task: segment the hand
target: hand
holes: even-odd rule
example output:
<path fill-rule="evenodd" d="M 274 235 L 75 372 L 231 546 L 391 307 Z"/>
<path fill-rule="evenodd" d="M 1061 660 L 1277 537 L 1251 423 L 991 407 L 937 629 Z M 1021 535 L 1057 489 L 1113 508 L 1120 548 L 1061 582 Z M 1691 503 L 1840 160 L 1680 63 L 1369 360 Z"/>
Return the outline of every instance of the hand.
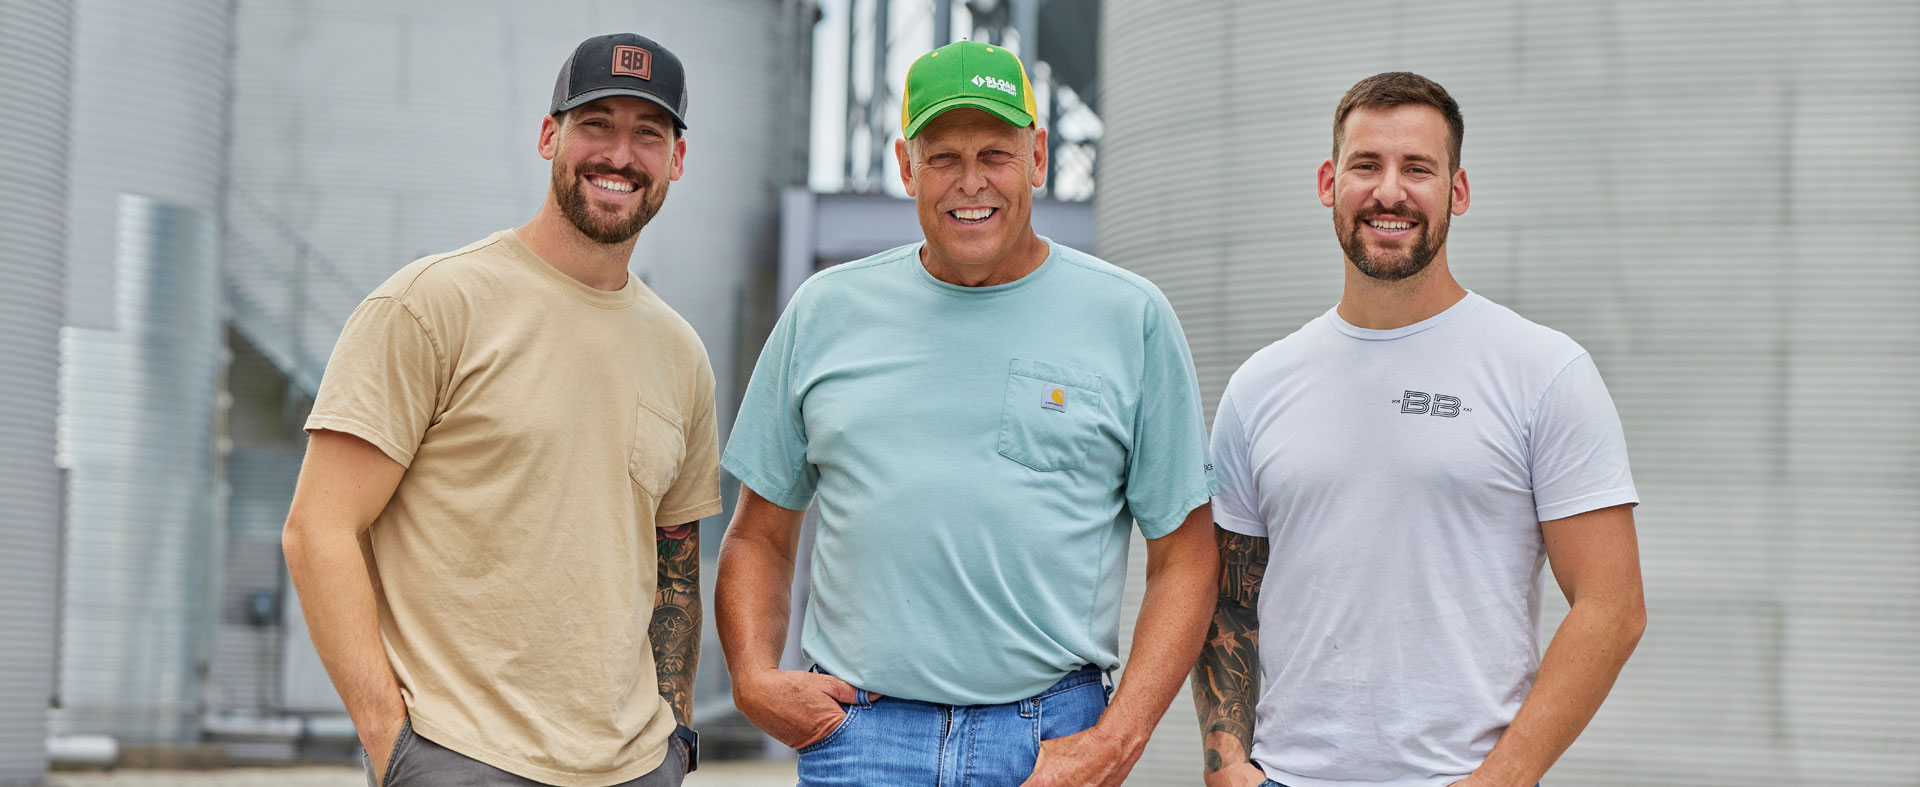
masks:
<path fill-rule="evenodd" d="M 1217 771 L 1206 774 L 1204 782 L 1207 787 L 1259 787 L 1267 781 L 1265 774 L 1259 767 L 1248 761 L 1244 761 L 1221 768 Z"/>
<path fill-rule="evenodd" d="M 735 705 L 757 728 L 792 748 L 799 749 L 825 738 L 845 719 L 846 711 L 842 706 L 855 704 L 858 692 L 852 685 L 832 676 L 814 672 L 772 669 L 754 673 L 746 680 L 736 680 L 734 688 Z M 880 696 L 869 692 L 869 699 Z"/>
<path fill-rule="evenodd" d="M 1125 740 L 1109 733 L 1097 726 L 1072 735 L 1042 741 L 1033 772 L 1021 787 L 1120 787 L 1142 753 L 1142 747 L 1128 745 Z"/>
<path fill-rule="evenodd" d="M 356 729 L 372 769 L 377 784 L 383 783 L 399 734 L 408 717 L 402 705 L 402 711 L 397 717 L 378 719 L 366 724 L 356 724 Z"/>

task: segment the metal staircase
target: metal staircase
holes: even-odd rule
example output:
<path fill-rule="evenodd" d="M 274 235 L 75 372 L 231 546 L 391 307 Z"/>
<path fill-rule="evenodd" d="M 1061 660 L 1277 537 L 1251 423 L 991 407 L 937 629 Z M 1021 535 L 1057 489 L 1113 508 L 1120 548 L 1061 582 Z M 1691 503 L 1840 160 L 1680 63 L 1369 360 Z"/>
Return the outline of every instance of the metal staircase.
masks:
<path fill-rule="evenodd" d="M 255 194 L 239 184 L 230 184 L 231 196 L 225 224 L 225 287 L 232 325 L 284 373 L 293 386 L 310 397 L 316 394 L 325 364 L 348 316 L 373 286 L 356 282 Z"/>

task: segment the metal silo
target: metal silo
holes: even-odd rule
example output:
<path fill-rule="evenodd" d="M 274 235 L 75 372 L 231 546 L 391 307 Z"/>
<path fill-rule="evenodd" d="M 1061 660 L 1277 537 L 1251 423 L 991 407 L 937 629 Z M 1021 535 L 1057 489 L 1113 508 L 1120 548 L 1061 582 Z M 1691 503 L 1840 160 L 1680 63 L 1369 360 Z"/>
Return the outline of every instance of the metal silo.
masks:
<path fill-rule="evenodd" d="M 0 552 L 0 783 L 41 781 L 46 776 L 46 717 L 54 681 L 60 480 L 54 461 L 59 329 L 63 318 L 64 232 L 67 150 L 67 114 L 72 28 L 72 6 L 60 0 L 0 0 L 0 239 L 0 372 L 0 465 L 0 538 L 9 546 Z"/>
<path fill-rule="evenodd" d="M 212 621 L 220 495 L 215 445 L 216 381 L 224 360 L 218 231 L 224 173 L 232 5 L 226 0 L 188 0 L 158 4 L 126 0 L 78 4 L 74 64 L 72 156 L 69 202 L 69 324 L 61 338 L 59 454 L 68 474 L 58 709 L 53 719 L 56 733 L 109 734 L 134 744 L 197 740 Z"/>
<path fill-rule="evenodd" d="M 1920 381 L 1920 228 L 1920 167 L 1908 153 L 1920 143 L 1920 6 L 1904 2 L 1685 4 L 1463 2 L 1415 9 L 1400 3 L 1109 0 L 1105 9 L 1099 239 L 1103 255 L 1158 282 L 1180 312 L 1210 409 L 1230 373 L 1244 358 L 1330 307 L 1339 297 L 1341 254 L 1314 191 L 1314 168 L 1330 154 L 1332 109 L 1352 83 L 1377 71 L 1413 70 L 1446 85 L 1463 107 L 1467 129 L 1462 162 L 1475 187 L 1471 211 L 1453 221 L 1449 259 L 1463 284 L 1580 340 L 1603 370 L 1624 421 L 1643 504 L 1637 512 L 1651 626 L 1605 707 L 1546 780 L 1550 784 L 1914 783 L 1920 779 L 1920 673 L 1912 669 L 1920 625 L 1920 418 L 1904 400 Z M 1130 784 L 1192 784 L 1201 761 L 1190 701 L 1176 702 Z M 1566 606 L 1547 581 L 1545 624 L 1551 629 Z"/>

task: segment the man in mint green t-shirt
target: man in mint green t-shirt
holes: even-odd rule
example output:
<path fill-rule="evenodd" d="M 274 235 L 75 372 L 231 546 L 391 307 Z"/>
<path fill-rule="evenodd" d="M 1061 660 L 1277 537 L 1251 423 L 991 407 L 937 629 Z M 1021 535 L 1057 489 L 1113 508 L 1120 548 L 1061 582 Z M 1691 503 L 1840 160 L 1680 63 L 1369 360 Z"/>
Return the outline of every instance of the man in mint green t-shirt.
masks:
<path fill-rule="evenodd" d="M 1031 227 L 1032 190 L 1045 181 L 1046 131 L 1034 127 L 1031 90 L 1017 57 L 998 47 L 961 41 L 920 57 L 908 74 L 898 155 L 902 181 L 915 200 L 925 241 L 822 271 L 797 291 L 762 352 L 722 462 L 744 485 L 723 546 L 715 594 L 718 623 L 739 709 L 767 733 L 799 750 L 801 784 L 1119 785 L 1192 665 L 1213 601 L 1217 560 L 1208 503 L 1214 485 L 1194 372 L 1181 328 L 1164 296 L 1147 280 L 1036 235 Z M 797 534 L 804 510 L 817 501 L 820 511 L 803 636 L 811 672 L 779 671 Z M 1147 587 L 1124 678 L 1109 702 L 1102 675 L 1119 665 L 1118 628 L 1130 528 L 1135 521 L 1148 541 Z"/>

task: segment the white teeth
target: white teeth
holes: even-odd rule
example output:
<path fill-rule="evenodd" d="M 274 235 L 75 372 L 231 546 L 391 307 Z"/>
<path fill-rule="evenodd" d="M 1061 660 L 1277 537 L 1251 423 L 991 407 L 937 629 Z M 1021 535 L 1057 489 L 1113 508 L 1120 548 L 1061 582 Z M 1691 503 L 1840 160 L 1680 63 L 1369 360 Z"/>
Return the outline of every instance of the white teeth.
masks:
<path fill-rule="evenodd" d="M 630 192 L 634 190 L 634 184 L 589 178 L 589 181 L 598 187 L 612 191 L 621 192 Z"/>
<path fill-rule="evenodd" d="M 976 208 L 972 209 L 957 209 L 950 212 L 956 217 L 963 220 L 979 220 L 987 218 L 992 214 L 994 209 L 988 208 Z"/>
<path fill-rule="evenodd" d="M 1386 230 L 1395 230 L 1408 229 L 1410 226 L 1410 222 L 1398 221 L 1369 221 L 1368 224 L 1376 228 Z"/>

